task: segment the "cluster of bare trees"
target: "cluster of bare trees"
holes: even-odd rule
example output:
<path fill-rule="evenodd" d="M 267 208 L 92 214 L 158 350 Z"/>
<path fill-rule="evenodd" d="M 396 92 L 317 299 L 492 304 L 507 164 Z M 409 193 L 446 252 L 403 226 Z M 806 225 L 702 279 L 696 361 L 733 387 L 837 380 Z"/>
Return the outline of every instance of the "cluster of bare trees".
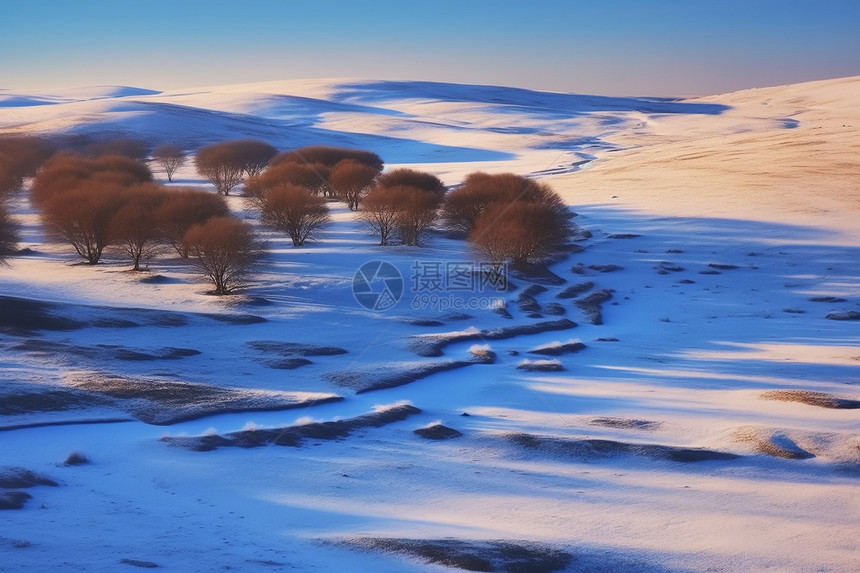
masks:
<path fill-rule="evenodd" d="M 561 197 L 547 185 L 522 176 L 508 173 L 494 175 L 479 172 L 468 175 L 462 186 L 447 195 L 442 210 L 443 216 L 453 228 L 465 234 L 470 244 L 483 259 L 498 266 L 508 261 L 517 266 L 544 260 L 556 253 L 566 244 L 572 232 L 571 214 Z"/>
<path fill-rule="evenodd" d="M 15 249 L 17 236 L 13 220 L 4 207 L 4 201 L 23 186 L 24 180 L 32 176 L 31 197 L 49 231 L 72 246 L 88 264 L 98 264 L 106 248 L 124 255 L 137 271 L 145 261 L 170 248 L 212 281 L 218 294 L 228 293 L 244 282 L 261 249 L 249 225 L 231 216 L 223 197 L 244 181 L 244 192 L 259 210 L 261 222 L 288 235 L 296 247 L 302 246 L 331 220 L 328 201 L 343 201 L 387 245 L 397 242 L 420 247 L 427 232 L 442 218 L 448 227 L 463 234 L 480 258 L 490 263 L 522 265 L 547 259 L 565 245 L 572 233 L 571 214 L 560 197 L 548 185 L 514 174 L 471 173 L 460 187 L 450 192 L 434 174 L 401 168 L 383 174 L 383 159 L 369 151 L 327 146 L 312 146 L 281 153 L 265 142 L 246 139 L 227 141 L 199 148 L 193 159 L 198 172 L 215 186 L 217 194 L 194 188 L 158 185 L 143 160 L 147 150 L 139 141 L 122 139 L 80 146 L 84 153 L 58 152 L 39 138 L 0 136 L 0 261 Z M 184 149 L 167 143 L 152 150 L 152 162 L 163 170 L 169 182 L 187 158 Z"/>
<path fill-rule="evenodd" d="M 261 222 L 289 235 L 294 246 L 300 246 L 331 221 L 326 197 L 346 202 L 350 209 L 357 209 L 360 202 L 381 171 L 384 164 L 379 156 L 369 151 L 326 146 L 311 146 L 279 154 L 272 158 L 264 171 L 246 180 L 245 193 L 259 206 Z"/>
<path fill-rule="evenodd" d="M 25 179 L 33 176 L 53 151 L 52 146 L 42 139 L 37 137 L 23 136 L 0 136 L 0 263 L 8 256 L 15 253 L 19 237 L 17 227 L 6 206 L 8 200 L 22 188 Z"/>
<path fill-rule="evenodd" d="M 230 217 L 228 207 L 221 197 L 199 189 L 161 186 L 154 182 L 147 165 L 127 157 L 112 155 L 91 158 L 62 152 L 49 160 L 32 182 L 31 196 L 49 230 L 66 242 L 89 264 L 98 264 L 106 248 L 111 247 L 127 257 L 135 271 L 140 270 L 141 263 L 161 252 L 165 246 L 172 246 L 179 256 L 186 258 L 214 282 L 217 293 L 222 294 L 234 288 L 256 250 L 247 248 L 246 240 L 254 235 L 246 224 Z M 228 257 L 222 252 L 224 244 L 233 242 L 235 251 L 241 251 L 229 269 L 219 267 Z M 208 226 L 211 221 L 224 219 L 229 222 Z M 212 242 L 207 242 L 207 233 L 211 234 Z M 212 263 L 213 256 L 220 262 Z"/>
<path fill-rule="evenodd" d="M 380 245 L 389 245 L 396 236 L 407 245 L 420 246 L 421 236 L 430 229 L 437 218 L 438 211 L 444 198 L 446 190 L 441 181 L 433 175 L 409 169 L 397 169 L 379 177 L 363 201 L 360 216 L 380 238 Z"/>
<path fill-rule="evenodd" d="M 269 144 L 257 140 L 243 139 L 222 142 L 203 147 L 198 150 L 195 157 L 195 165 L 199 174 L 211 182 L 219 193 L 226 196 L 247 177 L 252 177 L 257 175 L 265 169 L 271 159 L 278 154 L 278 150 Z"/>

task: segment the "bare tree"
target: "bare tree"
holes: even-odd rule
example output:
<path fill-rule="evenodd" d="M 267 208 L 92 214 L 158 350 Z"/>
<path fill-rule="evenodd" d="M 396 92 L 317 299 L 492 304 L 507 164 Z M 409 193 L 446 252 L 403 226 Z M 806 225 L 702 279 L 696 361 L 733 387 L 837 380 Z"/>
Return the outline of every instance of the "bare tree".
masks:
<path fill-rule="evenodd" d="M 242 158 L 238 156 L 228 142 L 224 142 L 203 147 L 198 150 L 195 159 L 196 168 L 199 174 L 209 180 L 215 187 L 218 193 L 227 196 L 232 189 L 242 182 L 245 166 Z"/>
<path fill-rule="evenodd" d="M 519 175 L 509 173 L 491 174 L 478 172 L 468 175 L 462 186 L 446 194 L 442 210 L 443 216 L 453 228 L 467 234 L 473 230 L 476 220 L 488 209 L 499 203 L 524 202 L 544 205 L 552 211 L 559 225 L 567 224 L 571 214 L 561 197 L 547 185 Z"/>
<path fill-rule="evenodd" d="M 182 148 L 176 145 L 168 144 L 164 144 L 155 148 L 152 153 L 153 159 L 165 172 L 168 178 L 168 181 L 172 181 L 172 178 L 175 173 L 186 161 L 186 155 Z"/>
<path fill-rule="evenodd" d="M 382 171 L 384 164 L 381 158 L 375 153 L 364 150 L 317 145 L 300 148 L 279 154 L 270 161 L 269 166 L 273 167 L 282 163 L 297 163 L 310 164 L 319 163 L 332 167 L 341 161 L 347 159 L 353 159 L 371 167 L 379 173 Z"/>
<path fill-rule="evenodd" d="M 152 175 L 148 167 L 141 162 L 124 156 L 104 156 L 97 158 L 90 158 L 68 153 L 59 153 L 46 162 L 34 179 L 31 190 L 31 198 L 38 205 L 45 203 L 55 194 L 61 194 L 70 189 L 74 189 L 91 180 L 97 180 L 103 183 L 111 183 L 119 187 L 127 187 L 152 181 Z"/>
<path fill-rule="evenodd" d="M 188 254 L 183 242 L 184 235 L 194 225 L 203 223 L 214 217 L 225 217 L 229 215 L 229 209 L 225 201 L 222 197 L 200 189 L 171 187 L 165 198 L 159 205 L 155 214 L 155 220 L 163 240 L 173 247 L 181 258 L 187 258 Z"/>
<path fill-rule="evenodd" d="M 191 263 L 206 277 L 214 283 L 215 294 L 222 295 L 227 294 L 242 286 L 249 276 L 254 263 L 261 251 L 249 225 L 233 217 L 215 217 L 202 224 L 194 225 L 185 235 L 184 242 L 189 253 Z"/>
<path fill-rule="evenodd" d="M 0 265 L 5 264 L 5 260 L 7 256 L 15 253 L 18 240 L 17 226 L 2 204 L 0 204 Z"/>
<path fill-rule="evenodd" d="M 374 181 L 378 172 L 372 167 L 353 159 L 345 159 L 337 163 L 331 170 L 328 180 L 329 186 L 334 192 L 334 196 L 346 202 L 349 208 L 354 211 L 358 209 L 359 203 Z"/>
<path fill-rule="evenodd" d="M 106 155 L 118 155 L 141 161 L 147 156 L 147 144 L 141 140 L 129 137 L 124 137 L 103 141 L 95 141 L 85 146 L 83 150 L 84 154 L 91 157 L 98 157 Z"/>
<path fill-rule="evenodd" d="M 484 261 L 492 264 L 496 268 L 509 260 L 514 266 L 521 266 L 533 262 L 541 262 L 563 247 L 570 235 L 570 226 L 559 220 L 551 206 L 525 201 L 514 201 L 494 204 L 478 217 L 468 238 L 469 242 Z"/>
<path fill-rule="evenodd" d="M 294 246 L 303 246 L 305 241 L 330 221 L 329 211 L 324 198 L 313 194 L 304 188 L 288 184 L 283 184 L 267 191 L 263 196 L 261 204 L 261 219 L 263 223 L 288 234 L 291 238 Z"/>
<path fill-rule="evenodd" d="M 440 203 L 445 196 L 447 189 L 440 179 L 432 174 L 411 169 L 405 168 L 401 168 L 390 171 L 378 177 L 377 185 L 382 186 L 393 186 L 404 185 L 430 192 L 437 196 Z"/>
<path fill-rule="evenodd" d="M 223 143 L 233 151 L 241 164 L 245 175 L 251 177 L 259 174 L 266 168 L 270 160 L 278 154 L 278 150 L 270 144 L 257 140 L 248 139 L 246 140 L 236 140 Z"/>
<path fill-rule="evenodd" d="M 388 245 L 392 234 L 396 230 L 400 214 L 403 194 L 397 187 L 374 187 L 367 195 L 362 202 L 361 206 L 360 217 L 374 232 L 380 236 L 380 245 Z"/>
<path fill-rule="evenodd" d="M 0 199 L 20 189 L 25 178 L 33 176 L 53 152 L 53 147 L 43 139 L 34 136 L 0 135 Z"/>
<path fill-rule="evenodd" d="M 73 246 L 76 252 L 93 266 L 98 263 L 104 249 L 111 241 L 111 218 L 122 207 L 126 200 L 126 188 L 110 182 L 92 180 L 85 185 L 65 192 L 52 195 L 44 205 L 42 213 L 43 220 L 51 230 Z"/>
<path fill-rule="evenodd" d="M 410 186 L 403 185 L 389 188 L 399 194 L 398 205 L 397 227 L 404 244 L 420 247 L 420 238 L 432 226 L 436 219 L 439 202 L 439 196 L 433 192 Z"/>
<path fill-rule="evenodd" d="M 247 178 L 245 186 L 245 194 L 259 204 L 265 191 L 283 184 L 290 184 L 302 187 L 314 194 L 323 194 L 322 190 L 326 188 L 330 170 L 329 166 L 319 163 L 307 164 L 288 162 L 268 167 L 265 171 L 253 177 Z"/>
<path fill-rule="evenodd" d="M 156 220 L 156 211 L 167 195 L 165 190 L 154 185 L 136 188 L 129 191 L 125 203 L 112 216 L 110 221 L 109 232 L 112 241 L 126 254 L 131 258 L 133 265 L 132 271 L 139 271 L 141 261 L 151 258 L 156 253 L 158 242 L 161 237 Z"/>

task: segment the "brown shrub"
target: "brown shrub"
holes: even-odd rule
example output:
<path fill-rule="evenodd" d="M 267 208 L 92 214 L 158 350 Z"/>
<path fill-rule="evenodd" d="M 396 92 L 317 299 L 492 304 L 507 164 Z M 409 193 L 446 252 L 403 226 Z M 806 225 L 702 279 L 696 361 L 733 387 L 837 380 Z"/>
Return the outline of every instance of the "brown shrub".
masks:
<path fill-rule="evenodd" d="M 141 260 L 149 259 L 155 254 L 161 234 L 157 222 L 156 213 L 161 203 L 163 203 L 168 194 L 163 188 L 150 184 L 131 189 L 127 193 L 126 201 L 111 217 L 108 233 L 111 240 L 127 255 L 131 258 L 133 265 L 132 271 L 139 271 Z"/>
<path fill-rule="evenodd" d="M 222 197 L 199 189 L 189 188 L 170 188 L 163 200 L 158 206 L 154 217 L 163 240 L 174 248 L 180 257 L 187 258 L 188 253 L 183 244 L 183 238 L 188 230 L 196 224 L 201 224 L 214 217 L 225 217 L 229 215 L 229 208 Z"/>
<path fill-rule="evenodd" d="M 324 198 L 313 194 L 305 188 L 289 184 L 282 184 L 265 192 L 261 201 L 261 219 L 263 223 L 288 234 L 291 238 L 294 246 L 303 246 L 305 241 L 330 221 L 329 211 Z"/>
<path fill-rule="evenodd" d="M 51 158 L 34 178 L 30 196 L 36 204 L 40 205 L 47 201 L 52 195 L 80 187 L 84 182 L 97 180 L 103 183 L 111 183 L 117 186 L 131 186 L 152 181 L 152 174 L 146 165 L 139 161 L 127 157 L 112 155 L 90 158 L 68 153 L 59 153 Z"/>
<path fill-rule="evenodd" d="M 481 258 L 499 268 L 503 262 L 509 261 L 515 266 L 521 266 L 531 262 L 540 262 L 556 252 L 571 234 L 566 220 L 560 222 L 551 206 L 523 201 L 516 201 L 508 203 L 498 203 L 489 207 L 476 219 L 468 240 Z"/>
<path fill-rule="evenodd" d="M 53 152 L 52 146 L 42 139 L 34 136 L 0 135 L 0 200 L 10 193 L 20 190 L 23 183 L 24 178 L 33 176 Z"/>
<path fill-rule="evenodd" d="M 408 245 L 420 246 L 420 239 L 422 234 L 429 230 L 436 219 L 439 202 L 439 197 L 436 193 L 409 186 L 403 185 L 390 188 L 397 191 L 400 196 L 398 206 L 397 228 L 404 243 Z"/>
<path fill-rule="evenodd" d="M 283 184 L 289 184 L 302 187 L 315 194 L 319 194 L 326 189 L 330 168 L 322 163 L 305 164 L 288 162 L 270 166 L 263 172 L 246 180 L 245 194 L 255 200 L 258 204 L 266 190 L 270 189 Z"/>
<path fill-rule="evenodd" d="M 382 171 L 384 163 L 378 155 L 370 151 L 337 147 L 317 145 L 304 147 L 288 152 L 281 153 L 273 158 L 270 162 L 271 167 L 285 163 L 298 163 L 309 164 L 320 163 L 332 167 L 341 161 L 347 159 L 353 159 L 374 169 L 378 173 Z"/>
<path fill-rule="evenodd" d="M 199 148 L 195 157 L 195 165 L 198 173 L 212 183 L 219 194 L 228 195 L 232 189 L 242 182 L 245 168 L 245 160 L 240 156 L 229 142 L 223 142 Z"/>
<path fill-rule="evenodd" d="M 357 210 L 360 201 L 373 183 L 378 173 L 374 168 L 354 159 L 340 160 L 332 169 L 328 179 L 329 187 L 333 192 L 334 196 L 347 203 L 348 207 L 353 211 Z"/>
<path fill-rule="evenodd" d="M 76 252 L 92 265 L 99 263 L 104 248 L 111 243 L 111 220 L 114 215 L 126 202 L 128 195 L 127 188 L 114 183 L 97 180 L 91 180 L 73 189 L 51 195 L 43 205 L 42 213 L 43 221 L 51 231 L 73 246 Z"/>
<path fill-rule="evenodd" d="M 18 239 L 17 226 L 2 204 L 0 204 L 0 264 L 4 264 L 6 256 L 13 254 L 16 250 Z"/>
<path fill-rule="evenodd" d="M 116 155 L 137 160 L 142 160 L 148 155 L 148 147 L 146 143 L 141 140 L 133 138 L 117 138 L 112 140 L 102 141 L 98 141 L 90 143 L 84 147 L 83 152 L 86 155 L 94 158 L 106 155 Z"/>
<path fill-rule="evenodd" d="M 178 168 L 184 164 L 186 159 L 186 155 L 182 148 L 176 145 L 170 144 L 163 144 L 154 149 L 152 155 L 153 159 L 164 171 L 168 178 L 168 181 L 172 181 L 172 178 Z"/>
<path fill-rule="evenodd" d="M 445 197 L 446 191 L 446 187 L 439 178 L 429 173 L 419 171 L 406 168 L 399 168 L 382 175 L 378 179 L 377 185 L 382 186 L 396 186 L 401 185 L 413 187 L 436 194 L 440 202 Z"/>
<path fill-rule="evenodd" d="M 397 226 L 403 196 L 398 187 L 374 187 L 367 195 L 362 202 L 361 207 L 360 217 L 374 232 L 380 236 L 380 245 L 388 245 L 392 234 Z"/>
<path fill-rule="evenodd" d="M 188 230 L 183 241 L 192 263 L 203 275 L 213 282 L 216 294 L 221 295 L 227 294 L 240 287 L 249 276 L 254 263 L 261 252 L 250 225 L 232 217 L 215 217 L 202 224 L 195 225 Z"/>
<path fill-rule="evenodd" d="M 569 211 L 560 196 L 547 185 L 522 176 L 509 173 L 492 175 L 480 172 L 469 174 L 462 186 L 446 195 L 443 207 L 443 216 L 453 228 L 466 233 L 471 232 L 478 217 L 491 206 L 497 203 L 523 202 L 541 204 L 547 207 L 553 212 L 558 224 L 569 220 Z"/>

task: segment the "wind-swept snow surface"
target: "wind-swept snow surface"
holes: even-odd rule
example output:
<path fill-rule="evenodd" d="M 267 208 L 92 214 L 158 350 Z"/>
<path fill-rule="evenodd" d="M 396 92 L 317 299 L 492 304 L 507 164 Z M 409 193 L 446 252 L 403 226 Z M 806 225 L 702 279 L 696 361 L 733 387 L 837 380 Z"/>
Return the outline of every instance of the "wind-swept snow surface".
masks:
<path fill-rule="evenodd" d="M 258 136 L 283 149 L 313 143 L 366 147 L 391 163 L 426 169 L 455 185 L 470 171 L 541 173 L 579 215 L 575 221 L 592 236 L 576 243 L 583 248 L 549 267 L 562 281 L 511 275 L 512 290 L 477 292 L 478 304 L 454 309 L 458 297 L 427 297 L 415 284 L 416 262 L 469 262 L 467 245 L 442 233 L 431 233 L 425 247 L 380 246 L 345 206 L 332 204 L 333 222 L 315 242 L 294 250 L 288 238 L 258 226 L 270 253 L 255 281 L 239 295 L 213 298 L 178 259 L 157 259 L 141 274 L 110 254 L 96 267 L 77 265 L 64 246 L 49 242 L 24 193 L 11 202 L 27 250 L 0 271 L 0 509 L 0 533 L 2 571 L 113 571 L 152 567 L 172 571 L 726 571 L 860 571 L 860 321 L 860 265 L 859 78 L 851 78 L 680 101 L 652 98 L 604 98 L 481 86 L 351 80 L 266 83 L 161 93 L 121 88 L 0 95 L 0 129 L 63 136 L 133 136 L 192 147 L 222 139 Z M 353 277 L 363 262 L 390 262 L 404 277 L 404 298 L 384 313 L 365 309 L 352 296 Z M 254 223 L 254 210 L 244 197 L 229 197 L 232 212 Z M 188 165 L 176 176 L 186 184 L 203 184 Z"/>

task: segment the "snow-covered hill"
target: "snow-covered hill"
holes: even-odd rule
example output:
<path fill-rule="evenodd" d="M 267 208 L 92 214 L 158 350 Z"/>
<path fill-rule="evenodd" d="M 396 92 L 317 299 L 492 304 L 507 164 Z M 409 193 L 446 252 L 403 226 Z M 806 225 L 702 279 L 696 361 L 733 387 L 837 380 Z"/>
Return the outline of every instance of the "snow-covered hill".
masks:
<path fill-rule="evenodd" d="M 95 268 L 78 265 L 65 247 L 48 241 L 24 194 L 11 204 L 28 251 L 0 271 L 0 505 L 23 501 L 21 510 L 0 511 L 2 571 L 111 571 L 154 566 L 173 571 L 550 571 L 855 571 L 860 569 L 860 416 L 860 335 L 851 313 L 860 311 L 860 247 L 854 222 L 860 210 L 857 181 L 858 77 L 681 101 L 551 94 L 499 87 L 355 80 L 282 82 L 158 93 L 126 87 L 0 94 L 0 131 L 137 137 L 192 146 L 228 138 L 258 136 L 284 149 L 313 142 L 366 147 L 394 163 L 430 170 L 454 185 L 472 170 L 538 173 L 565 197 L 592 238 L 578 242 L 584 249 L 549 267 L 559 278 L 512 276 L 516 290 L 434 289 L 422 274 L 447 263 L 470 264 L 466 244 L 439 232 L 422 247 L 379 247 L 348 209 L 334 207 L 333 223 L 313 244 L 294 250 L 286 237 L 260 227 L 270 253 L 259 276 L 242 296 L 216 298 L 178 260 L 155 259 L 146 273 L 129 273 L 127 264 L 110 256 Z M 373 259 L 391 262 L 403 276 L 404 296 L 388 311 L 368 311 L 352 295 L 356 270 Z M 231 210 L 251 222 L 255 214 L 243 197 L 230 197 Z M 71 452 L 83 453 L 90 463 L 64 465 Z M 204 185 L 188 165 L 178 179 Z M 500 298 L 510 317 L 488 308 Z"/>

